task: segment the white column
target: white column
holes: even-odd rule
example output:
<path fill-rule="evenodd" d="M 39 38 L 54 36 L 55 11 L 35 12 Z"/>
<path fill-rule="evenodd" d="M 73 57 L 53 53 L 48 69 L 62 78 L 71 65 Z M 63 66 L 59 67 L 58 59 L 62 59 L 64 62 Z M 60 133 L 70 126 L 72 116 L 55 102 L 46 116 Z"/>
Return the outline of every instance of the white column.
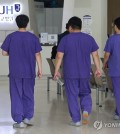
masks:
<path fill-rule="evenodd" d="M 92 18 L 92 23 L 90 27 L 92 32 L 92 36 L 94 37 L 96 41 L 99 46 L 99 53 L 102 58 L 103 56 L 103 50 L 105 43 L 105 42 L 107 38 L 107 0 L 97 0 L 97 3 L 96 0 L 87 0 L 87 2 L 84 0 L 75 0 L 74 13 L 74 15 L 80 17 L 82 19 L 84 15 L 90 15 Z"/>
<path fill-rule="evenodd" d="M 30 26 L 30 31 L 31 29 L 34 33 L 35 34 L 38 36 L 39 32 L 38 34 L 37 24 L 37 21 L 35 13 L 35 5 L 33 0 L 28 0 L 28 5 L 29 7 L 28 12 L 29 10 L 29 14 L 30 24 L 29 22 Z"/>
<path fill-rule="evenodd" d="M 105 48 L 106 39 L 108 38 L 107 33 L 107 3 L 108 5 L 107 0 L 101 0 L 101 22 L 102 20 L 101 27 L 101 37 L 102 41 L 101 44 L 101 48 L 102 52 L 101 52 L 103 56 L 104 51 L 103 53 L 104 46 Z"/>
<path fill-rule="evenodd" d="M 65 29 L 66 24 L 71 17 L 73 16 L 74 10 L 74 4 L 75 0 L 64 0 L 63 14 L 62 27 L 62 32 L 66 30 Z"/>

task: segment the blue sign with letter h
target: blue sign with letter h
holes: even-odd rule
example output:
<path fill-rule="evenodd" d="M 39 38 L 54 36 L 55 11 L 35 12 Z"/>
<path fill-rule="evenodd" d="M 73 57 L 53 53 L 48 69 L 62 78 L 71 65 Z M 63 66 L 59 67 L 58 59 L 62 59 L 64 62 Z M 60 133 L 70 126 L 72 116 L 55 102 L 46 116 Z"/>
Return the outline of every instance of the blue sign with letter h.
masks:
<path fill-rule="evenodd" d="M 15 10 L 16 12 L 19 12 L 21 10 L 20 4 L 15 4 L 14 6 L 3 6 L 1 11 L 0 14 L 13 14 L 13 10 Z M 15 7 L 13 8 L 13 7 Z M 15 8 L 15 9 L 14 9 Z"/>

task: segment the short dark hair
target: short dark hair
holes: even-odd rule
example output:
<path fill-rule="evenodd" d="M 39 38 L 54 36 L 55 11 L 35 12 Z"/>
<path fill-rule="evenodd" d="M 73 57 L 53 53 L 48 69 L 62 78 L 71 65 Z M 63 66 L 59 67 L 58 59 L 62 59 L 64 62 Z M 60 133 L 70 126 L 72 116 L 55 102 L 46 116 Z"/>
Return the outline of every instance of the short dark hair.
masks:
<path fill-rule="evenodd" d="M 114 21 L 114 25 L 116 25 L 119 30 L 120 30 L 120 17 L 116 18 Z"/>
<path fill-rule="evenodd" d="M 66 23 L 66 29 L 69 29 L 69 25 L 70 24 Z"/>
<path fill-rule="evenodd" d="M 18 15 L 16 18 L 16 23 L 19 28 L 26 28 L 29 21 L 29 17 L 27 15 L 21 14 L 22 15 Z"/>
<path fill-rule="evenodd" d="M 82 26 L 82 22 L 80 18 L 76 16 L 75 16 L 71 18 L 70 18 L 68 22 L 68 25 L 72 27 L 74 29 L 80 29 L 81 31 Z"/>

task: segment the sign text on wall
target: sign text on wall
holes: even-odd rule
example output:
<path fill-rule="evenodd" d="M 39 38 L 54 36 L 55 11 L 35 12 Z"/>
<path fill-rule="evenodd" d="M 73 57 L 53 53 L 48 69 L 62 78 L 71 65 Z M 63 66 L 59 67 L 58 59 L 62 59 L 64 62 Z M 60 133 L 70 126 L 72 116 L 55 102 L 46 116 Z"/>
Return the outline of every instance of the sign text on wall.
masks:
<path fill-rule="evenodd" d="M 0 22 L 6 22 L 10 23 L 14 22 L 15 18 L 16 15 L 20 14 L 20 13 L 22 10 L 22 5 L 19 3 L 14 3 L 16 4 L 8 5 L 0 5 Z"/>

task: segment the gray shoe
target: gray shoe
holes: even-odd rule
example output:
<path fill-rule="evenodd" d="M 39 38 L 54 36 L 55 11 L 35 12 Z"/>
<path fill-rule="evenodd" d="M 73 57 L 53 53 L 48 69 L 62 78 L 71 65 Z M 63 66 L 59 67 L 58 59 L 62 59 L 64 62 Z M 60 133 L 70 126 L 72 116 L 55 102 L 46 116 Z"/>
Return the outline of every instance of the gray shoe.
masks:
<path fill-rule="evenodd" d="M 81 126 L 81 123 L 79 122 L 75 122 L 71 121 L 70 124 L 72 126 L 76 126 L 77 127 Z"/>
<path fill-rule="evenodd" d="M 20 123 L 15 123 L 13 124 L 13 128 L 26 128 L 28 126 L 22 122 Z"/>
<path fill-rule="evenodd" d="M 120 120 L 120 117 L 119 116 L 115 114 L 114 116 L 114 120 Z"/>
<path fill-rule="evenodd" d="M 32 119 L 28 120 L 30 119 L 25 118 L 23 121 L 25 125 L 26 124 L 32 126 L 33 124 Z"/>

